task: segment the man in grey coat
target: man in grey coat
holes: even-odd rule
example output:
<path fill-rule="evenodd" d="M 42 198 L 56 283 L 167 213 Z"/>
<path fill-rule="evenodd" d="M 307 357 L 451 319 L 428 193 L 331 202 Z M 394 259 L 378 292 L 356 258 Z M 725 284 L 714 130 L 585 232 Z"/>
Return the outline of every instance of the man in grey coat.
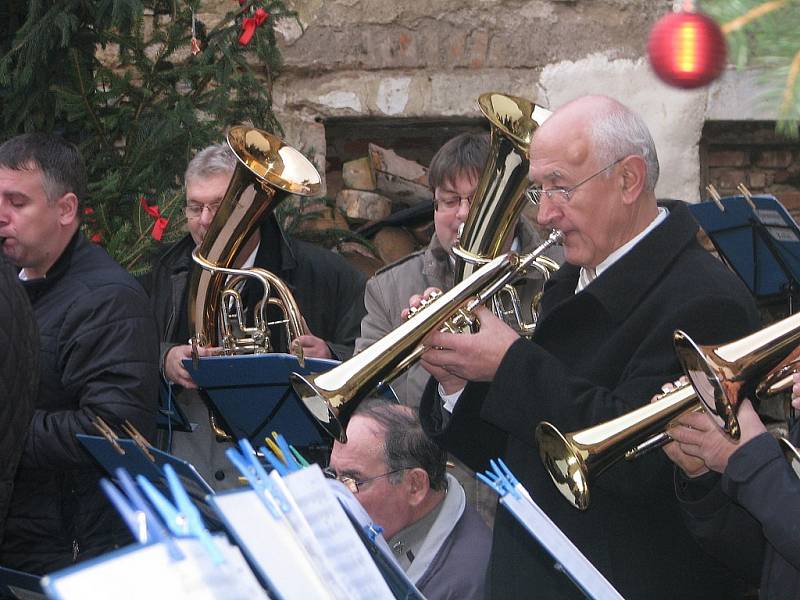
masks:
<path fill-rule="evenodd" d="M 377 398 L 362 402 L 348 423 L 346 444 L 335 442 L 327 474 L 346 485 L 382 532 L 395 558 L 412 581 L 428 600 L 478 600 L 484 598 L 484 582 L 491 543 L 490 531 L 473 508 L 467 504 L 464 491 L 456 479 L 446 473 L 446 453 L 424 434 L 414 410 Z"/>
<path fill-rule="evenodd" d="M 428 177 L 435 207 L 434 216 L 435 233 L 427 247 L 379 270 L 367 283 L 364 301 L 367 312 L 361 323 L 361 334 L 356 341 L 355 352 L 360 352 L 402 324 L 401 314 L 411 296 L 431 287 L 446 291 L 454 285 L 454 260 L 451 249 L 469 212 L 470 204 L 489 154 L 488 136 L 465 133 L 453 138 L 443 145 L 431 160 Z M 418 407 L 422 393 L 430 375 L 417 364 L 390 383 L 402 405 Z M 522 252 L 532 250 L 543 241 L 528 219 L 521 218 L 515 230 L 515 248 Z M 559 263 L 564 255 L 559 247 L 547 253 Z M 541 286 L 537 283 L 530 287 L 528 296 L 532 296 Z M 530 276 L 538 280 L 537 272 Z"/>

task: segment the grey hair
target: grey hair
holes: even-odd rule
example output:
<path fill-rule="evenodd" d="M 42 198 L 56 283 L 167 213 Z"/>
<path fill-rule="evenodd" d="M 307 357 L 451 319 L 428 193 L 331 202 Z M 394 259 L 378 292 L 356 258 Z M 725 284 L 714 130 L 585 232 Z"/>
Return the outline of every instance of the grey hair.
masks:
<path fill-rule="evenodd" d="M 443 490 L 447 488 L 446 469 L 447 452 L 435 444 L 422 428 L 418 415 L 412 408 L 394 403 L 379 397 L 372 397 L 362 402 L 356 409 L 353 414 L 375 421 L 384 430 L 384 452 L 386 465 L 390 471 L 416 467 L 421 467 L 428 475 L 431 490 Z M 403 477 L 401 472 L 389 477 L 389 482 L 396 483 Z"/>
<path fill-rule="evenodd" d="M 591 125 L 590 132 L 594 151 L 600 167 L 611 163 L 620 158 L 631 155 L 642 156 L 646 165 L 645 191 L 654 192 L 659 175 L 659 162 L 654 142 L 647 126 L 642 118 L 634 112 L 621 105 L 619 107 L 599 116 Z"/>
<path fill-rule="evenodd" d="M 187 166 L 184 177 L 184 183 L 191 179 L 204 178 L 221 173 L 232 173 L 236 167 L 237 159 L 227 144 L 223 143 L 207 147 L 197 153 Z"/>

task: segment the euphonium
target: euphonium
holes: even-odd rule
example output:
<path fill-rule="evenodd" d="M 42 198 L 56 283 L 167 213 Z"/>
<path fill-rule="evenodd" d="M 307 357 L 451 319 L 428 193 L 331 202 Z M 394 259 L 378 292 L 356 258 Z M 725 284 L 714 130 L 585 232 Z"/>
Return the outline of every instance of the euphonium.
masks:
<path fill-rule="evenodd" d="M 364 350 L 330 371 L 307 377 L 294 373 L 290 376 L 292 385 L 308 410 L 333 437 L 343 443 L 347 440 L 345 433 L 347 421 L 357 404 L 379 385 L 390 381 L 420 357 L 425 350 L 422 341 L 428 334 L 438 328 L 450 331 L 476 330 L 479 325 L 473 311 L 492 297 L 510 282 L 523 275 L 535 260 L 550 247 L 562 241 L 563 233 L 555 230 L 546 241 L 528 255 L 518 255 L 513 252 L 501 255 L 479 268 L 467 278 L 429 303 L 411 318 Z"/>
<path fill-rule="evenodd" d="M 523 98 L 492 92 L 483 94 L 478 99 L 480 110 L 490 123 L 490 151 L 471 202 L 469 213 L 451 250 L 456 257 L 454 282 L 459 282 L 504 251 L 527 200 L 529 159 L 528 155 L 533 133 L 551 115 L 550 111 Z M 527 321 L 515 288 L 509 285 L 491 299 L 491 310 L 522 335 L 532 335 L 537 311 L 535 304 L 530 307 L 531 321 Z M 541 256 L 531 266 L 539 271 L 545 280 L 560 266 L 547 256 Z"/>
<path fill-rule="evenodd" d="M 232 267 L 241 249 L 260 224 L 288 194 L 310 196 L 320 192 L 321 180 L 316 168 L 298 151 L 271 134 L 254 128 L 237 125 L 228 132 L 227 141 L 238 161 L 226 193 L 203 241 L 192 253 L 194 264 L 189 277 L 188 310 L 189 328 L 192 346 L 222 346 L 223 352 L 231 354 L 268 352 L 272 351 L 265 307 L 272 303 L 282 309 L 290 348 L 295 338 L 304 333 L 301 316 L 296 302 L 288 288 L 278 277 L 261 268 L 237 269 Z M 244 326 L 241 300 L 237 286 L 248 278 L 256 279 L 262 287 L 263 294 L 254 311 L 254 327 Z M 278 297 L 270 298 L 270 289 L 275 289 Z"/>
<path fill-rule="evenodd" d="M 266 311 L 267 305 L 275 305 L 283 314 L 288 348 L 296 353 L 302 364 L 302 351 L 295 341 L 305 330 L 298 306 L 288 286 L 275 275 L 261 268 L 240 269 L 232 267 L 241 250 L 264 219 L 290 194 L 309 196 L 317 194 L 321 188 L 321 179 L 315 167 L 300 152 L 269 133 L 251 127 L 237 126 L 228 131 L 227 142 L 237 159 L 237 164 L 226 192 L 202 242 L 192 253 L 194 263 L 190 272 L 188 288 L 188 320 L 194 358 L 198 346 L 220 346 L 225 354 L 261 353 L 274 351 Z M 254 325 L 246 326 L 239 286 L 248 279 L 259 281 L 263 295 L 254 308 Z M 217 423 L 213 413 L 209 411 L 211 427 L 219 440 L 230 439 Z M 272 297 L 270 291 L 274 289 L 277 297 Z"/>
<path fill-rule="evenodd" d="M 590 483 L 595 477 L 622 458 L 633 459 L 670 441 L 668 427 L 673 420 L 686 412 L 705 409 L 725 432 L 736 440 L 741 433 L 736 415 L 743 399 L 755 390 L 755 399 L 762 402 L 791 387 L 791 378 L 787 376 L 787 369 L 796 359 L 793 351 L 800 341 L 800 313 L 732 342 L 716 346 L 699 346 L 683 331 L 675 331 L 674 341 L 679 360 L 691 383 L 680 386 L 653 402 L 609 421 L 573 433 L 563 434 L 552 424 L 544 421 L 538 425 L 535 434 L 541 460 L 559 491 L 576 507 L 585 510 L 590 502 Z M 780 442 L 788 459 L 797 472 L 800 467 L 800 456 L 790 442 L 784 438 Z M 777 377 L 781 385 L 773 384 Z"/>

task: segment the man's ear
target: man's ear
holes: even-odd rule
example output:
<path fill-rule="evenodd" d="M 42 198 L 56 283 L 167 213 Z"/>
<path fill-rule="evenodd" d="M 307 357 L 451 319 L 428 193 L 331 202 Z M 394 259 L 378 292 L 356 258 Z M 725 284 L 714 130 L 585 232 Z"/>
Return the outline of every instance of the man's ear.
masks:
<path fill-rule="evenodd" d="M 60 197 L 56 202 L 56 205 L 59 211 L 59 222 L 65 226 L 73 224 L 78 219 L 78 206 L 79 204 L 77 196 L 71 192 L 67 192 Z"/>
<path fill-rule="evenodd" d="M 632 155 L 627 157 L 621 162 L 619 171 L 621 180 L 623 199 L 623 203 L 630 204 L 636 201 L 644 190 L 646 183 L 647 171 L 646 164 L 642 156 Z"/>
<path fill-rule="evenodd" d="M 430 488 L 430 484 L 427 472 L 419 466 L 411 469 L 407 470 L 405 477 L 405 482 L 409 496 L 409 502 L 415 506 L 421 503 L 428 495 Z"/>

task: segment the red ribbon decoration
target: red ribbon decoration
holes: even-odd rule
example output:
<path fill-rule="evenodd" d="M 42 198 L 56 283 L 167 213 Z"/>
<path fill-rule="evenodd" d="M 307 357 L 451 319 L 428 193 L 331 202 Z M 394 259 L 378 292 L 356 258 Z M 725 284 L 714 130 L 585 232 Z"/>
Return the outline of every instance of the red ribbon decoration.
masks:
<path fill-rule="evenodd" d="M 243 19 L 242 27 L 243 31 L 239 38 L 239 44 L 244 46 L 249 44 L 258 26 L 262 25 L 267 19 L 269 15 L 263 8 L 258 8 L 255 12 L 253 17 L 247 17 Z"/>
<path fill-rule="evenodd" d="M 152 238 L 158 241 L 161 241 L 164 232 L 168 224 L 169 220 L 161 216 L 160 210 L 157 205 L 149 206 L 146 200 L 143 196 L 140 199 L 140 204 L 144 211 L 154 219 L 154 224 L 151 233 Z"/>

